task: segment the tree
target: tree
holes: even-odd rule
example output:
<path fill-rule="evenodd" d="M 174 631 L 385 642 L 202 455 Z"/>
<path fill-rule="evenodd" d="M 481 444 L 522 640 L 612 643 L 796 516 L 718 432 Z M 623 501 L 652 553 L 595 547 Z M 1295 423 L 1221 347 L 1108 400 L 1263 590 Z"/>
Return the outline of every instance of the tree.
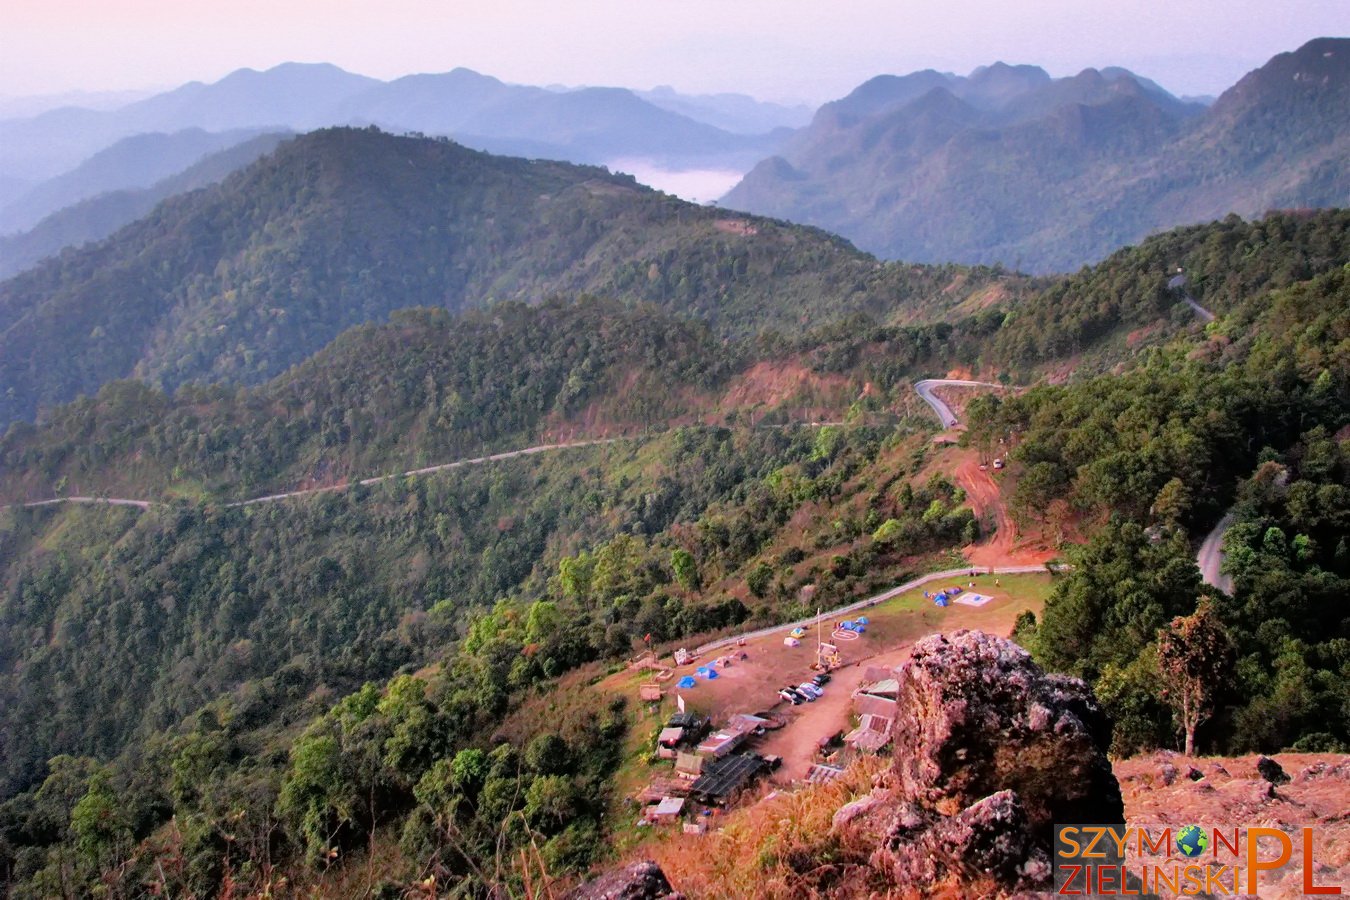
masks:
<path fill-rule="evenodd" d="M 108 857 L 120 854 L 129 845 L 132 836 L 124 805 L 116 792 L 111 788 L 104 773 L 98 771 L 90 778 L 87 792 L 76 804 L 71 812 L 70 830 L 75 839 L 77 847 L 86 858 L 97 865 L 106 864 Z"/>
<path fill-rule="evenodd" d="M 697 591 L 702 586 L 695 558 L 690 552 L 682 548 L 677 548 L 672 551 L 671 558 L 671 564 L 675 579 L 686 591 Z"/>
<path fill-rule="evenodd" d="M 1159 491 L 1154 500 L 1150 510 L 1154 517 L 1163 524 L 1175 526 L 1189 513 L 1192 504 L 1190 491 L 1182 480 L 1174 477 L 1167 482 Z"/>
<path fill-rule="evenodd" d="M 773 576 L 773 569 L 766 563 L 761 561 L 747 574 L 747 586 L 752 594 L 757 598 L 764 598 Z"/>
<path fill-rule="evenodd" d="M 888 518 L 872 533 L 872 538 L 875 543 L 884 545 L 888 545 L 894 542 L 899 538 L 902 531 L 902 526 L 901 522 L 894 518 Z"/>
<path fill-rule="evenodd" d="M 1178 717 L 1185 738 L 1184 753 L 1193 756 L 1195 733 L 1199 725 L 1210 717 L 1217 688 L 1226 677 L 1233 661 L 1233 647 L 1227 632 L 1210 605 L 1208 598 L 1203 598 L 1195 614 L 1174 618 L 1168 627 L 1160 630 L 1158 636 L 1158 668 L 1162 678 L 1162 698 L 1171 706 Z"/>

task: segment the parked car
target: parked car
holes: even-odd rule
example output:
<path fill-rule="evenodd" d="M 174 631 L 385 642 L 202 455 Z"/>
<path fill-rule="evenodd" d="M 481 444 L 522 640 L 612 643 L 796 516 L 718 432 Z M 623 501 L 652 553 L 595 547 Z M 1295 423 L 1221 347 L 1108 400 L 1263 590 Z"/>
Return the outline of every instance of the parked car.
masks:
<path fill-rule="evenodd" d="M 994 460 L 993 465 L 995 469 L 1003 469 L 1005 464 L 1003 459 L 999 458 Z"/>
<path fill-rule="evenodd" d="M 778 691 L 778 695 L 784 700 L 789 702 L 793 705 L 798 705 L 803 701 L 795 692 L 785 689 Z"/>
<path fill-rule="evenodd" d="M 818 686 L 809 682 L 805 682 L 797 687 L 797 692 L 805 694 L 813 699 L 823 696 L 823 690 Z"/>
<path fill-rule="evenodd" d="M 832 677 L 829 673 L 819 673 L 812 678 L 812 680 L 816 685 L 823 686 L 831 681 Z"/>

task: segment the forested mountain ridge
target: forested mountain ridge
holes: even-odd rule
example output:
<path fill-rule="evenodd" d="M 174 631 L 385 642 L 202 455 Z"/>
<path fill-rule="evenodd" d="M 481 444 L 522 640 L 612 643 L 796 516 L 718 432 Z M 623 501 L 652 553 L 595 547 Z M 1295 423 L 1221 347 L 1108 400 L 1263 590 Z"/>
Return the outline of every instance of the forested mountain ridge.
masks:
<path fill-rule="evenodd" d="M 886 320 L 934 319 L 965 302 L 978 307 L 989 288 L 1000 286 L 992 300 L 1021 283 L 989 270 L 880 264 L 843 241 L 816 230 L 694 205 L 640 186 L 630 178 L 570 164 L 489 156 L 445 141 L 394 137 L 372 130 L 333 129 L 300 137 L 218 185 L 169 200 L 105 241 L 51 259 L 0 286 L 0 423 L 32 418 L 38 408 L 71 399 L 117 377 L 136 376 L 170 388 L 191 380 L 256 383 L 309 356 L 349 326 L 382 319 L 397 308 L 430 305 L 456 310 L 498 299 L 540 299 L 554 292 L 598 294 L 651 303 L 708 320 L 721 335 L 806 326 L 864 310 Z"/>
<path fill-rule="evenodd" d="M 992 67 L 963 80 L 930 72 L 870 81 L 849 97 L 821 108 L 812 126 L 798 134 L 779 157 L 764 161 L 724 198 L 724 205 L 827 227 L 882 257 L 1008 264 L 1040 272 L 1073 269 L 1156 230 L 1237 213 L 1249 216 L 1278 208 L 1350 206 L 1350 134 L 1341 111 L 1350 106 L 1350 39 L 1321 38 L 1275 58 L 1240 81 L 1208 109 L 1179 101 L 1152 83 L 1122 70 L 1090 70 L 1056 82 L 1031 67 Z"/>
<path fill-rule="evenodd" d="M 552 300 L 533 306 L 515 300 L 455 316 L 434 308 L 395 312 L 390 323 L 353 327 L 312 357 L 256 388 L 186 387 L 173 396 L 134 381 L 114 381 L 93 396 L 52 409 L 41 426 L 18 425 L 0 441 L 0 500 L 43 500 L 65 492 L 142 498 L 229 499 L 359 479 L 557 439 L 629 434 L 673 423 L 728 423 L 744 417 L 840 419 L 847 411 L 887 413 L 907 409 L 913 379 L 958 368 L 1029 385 L 1073 359 L 1079 374 L 1111 370 L 1181 335 L 1201 333 L 1202 323 L 1182 299 L 1189 294 L 1222 316 L 1267 294 L 1336 270 L 1350 259 L 1350 211 L 1334 210 L 1246 222 L 1235 217 L 1156 236 L 1080 273 L 1029 287 L 1016 302 L 999 303 L 943 324 L 900 326 L 860 313 L 810 329 L 724 340 L 706 323 L 648 304 L 633 305 L 612 299 Z M 1186 273 L 1184 290 L 1169 286 L 1178 267 Z"/>
<path fill-rule="evenodd" d="M 882 326 L 862 316 L 789 338 L 771 333 L 754 340 L 720 341 L 704 322 L 674 316 L 648 305 L 632 307 L 613 300 L 555 298 L 538 305 L 509 302 L 455 316 L 436 308 L 397 311 L 388 324 L 356 326 L 304 363 L 258 387 L 187 386 L 170 396 L 131 379 L 112 382 L 93 396 L 56 408 L 42 425 L 16 424 L 0 441 L 0 500 L 41 500 L 53 496 L 60 484 L 67 493 L 213 501 L 240 500 L 264 493 L 345 482 L 560 439 L 635 435 L 680 424 L 750 422 L 780 426 L 802 418 L 841 420 L 848 412 L 881 413 L 909 398 L 909 373 L 957 363 L 971 364 L 999 323 L 998 313 L 936 326 Z"/>

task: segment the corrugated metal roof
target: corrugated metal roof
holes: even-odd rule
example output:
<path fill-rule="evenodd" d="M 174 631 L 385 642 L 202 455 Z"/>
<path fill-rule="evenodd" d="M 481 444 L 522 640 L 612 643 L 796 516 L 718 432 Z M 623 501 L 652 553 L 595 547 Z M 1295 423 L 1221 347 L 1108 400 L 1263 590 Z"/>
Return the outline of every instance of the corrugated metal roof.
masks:
<path fill-rule="evenodd" d="M 691 793 L 712 802 L 724 800 L 760 772 L 766 764 L 759 757 L 749 754 L 737 754 L 721 760 L 709 761 L 705 766 L 703 776 L 698 779 L 691 788 Z"/>
<path fill-rule="evenodd" d="M 722 756 L 729 752 L 745 738 L 745 732 L 729 731 L 719 731 L 706 739 L 697 746 L 698 753 L 707 753 L 717 756 Z"/>
<path fill-rule="evenodd" d="M 877 681 L 870 684 L 864 684 L 858 690 L 859 693 L 866 693 L 881 696 L 894 697 L 898 696 L 900 687 L 897 679 L 890 678 Z"/>

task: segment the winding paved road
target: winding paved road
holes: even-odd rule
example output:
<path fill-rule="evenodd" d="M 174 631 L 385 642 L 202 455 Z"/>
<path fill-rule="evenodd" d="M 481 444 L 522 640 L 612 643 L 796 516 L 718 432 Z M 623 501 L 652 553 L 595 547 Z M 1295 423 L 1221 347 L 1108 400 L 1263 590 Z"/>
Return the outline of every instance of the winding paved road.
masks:
<path fill-rule="evenodd" d="M 612 444 L 634 438 L 618 437 L 539 445 L 415 469 L 407 471 L 362 479 L 356 482 L 277 493 L 223 504 L 227 508 L 239 507 L 279 501 L 291 498 L 345 490 L 357 485 L 368 486 L 395 479 L 431 474 L 463 467 L 549 452 Z M 46 500 L 0 505 L 0 509 L 21 507 L 28 508 L 67 503 L 119 505 L 146 509 L 167 504 L 159 501 L 85 496 L 72 496 Z M 816 422 L 761 426 L 774 429 L 834 426 L 846 424 L 841 422 Z"/>
<path fill-rule="evenodd" d="M 1197 559 L 1203 582 L 1231 594 L 1233 589 L 1233 582 L 1231 577 L 1221 571 L 1224 555 L 1222 548 L 1223 538 L 1229 528 L 1234 524 L 1235 516 L 1230 512 L 1221 518 L 1213 530 L 1206 537 L 1199 548 Z"/>
<path fill-rule="evenodd" d="M 541 453 L 617 443 L 627 438 L 608 438 L 564 443 L 540 445 L 391 474 L 363 479 L 358 482 L 279 493 L 223 504 L 227 508 L 252 505 L 327 492 L 346 490 L 356 485 L 367 486 L 394 479 L 429 474 L 457 468 Z M 131 499 L 82 496 L 72 496 L 46 500 L 4 505 L 0 508 L 24 507 L 29 508 L 65 503 L 100 504 L 136 507 L 142 509 L 168 504 L 160 502 Z"/>
<path fill-rule="evenodd" d="M 1186 276 L 1182 274 L 1177 274 L 1168 281 L 1167 288 L 1180 291 L 1184 300 L 1195 313 L 1206 322 L 1212 322 L 1217 317 L 1212 312 L 1203 307 L 1191 296 L 1186 288 Z"/>
<path fill-rule="evenodd" d="M 142 509 L 146 509 L 155 504 L 149 501 L 119 498 L 111 498 L 84 496 L 72 496 L 41 501 L 37 501 L 17 504 L 9 504 L 0 508 L 21 507 L 36 507 L 66 503 L 97 504 L 134 507 Z"/>
<path fill-rule="evenodd" d="M 944 428 L 955 427 L 958 423 L 957 417 L 948 405 L 932 392 L 932 388 L 944 386 L 987 387 L 1002 389 L 1004 385 L 969 380 L 951 379 L 925 379 L 915 383 L 914 387 L 921 398 L 934 410 Z"/>

